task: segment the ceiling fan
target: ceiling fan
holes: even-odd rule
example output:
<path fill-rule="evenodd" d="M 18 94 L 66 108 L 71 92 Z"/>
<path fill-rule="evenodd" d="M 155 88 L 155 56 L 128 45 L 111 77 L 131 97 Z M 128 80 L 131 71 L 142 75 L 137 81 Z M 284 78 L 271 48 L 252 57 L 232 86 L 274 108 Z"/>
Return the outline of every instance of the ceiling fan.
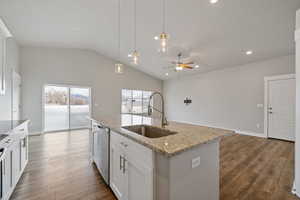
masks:
<path fill-rule="evenodd" d="M 183 53 L 180 53 L 177 55 L 178 57 L 177 61 L 173 61 L 171 62 L 173 65 L 169 67 L 166 68 L 170 69 L 170 68 L 175 70 L 176 72 L 178 71 L 182 71 L 184 69 L 194 69 L 195 67 L 191 65 L 195 65 L 194 64 L 193 60 L 192 62 L 184 62 L 181 60 L 182 54 Z"/>

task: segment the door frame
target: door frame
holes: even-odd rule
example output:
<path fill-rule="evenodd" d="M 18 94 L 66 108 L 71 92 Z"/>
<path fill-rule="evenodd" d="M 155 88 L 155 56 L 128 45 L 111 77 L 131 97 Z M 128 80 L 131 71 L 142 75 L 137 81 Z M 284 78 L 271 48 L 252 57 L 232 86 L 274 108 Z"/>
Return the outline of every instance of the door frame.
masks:
<path fill-rule="evenodd" d="M 268 114 L 268 107 L 269 97 L 268 93 L 269 89 L 269 83 L 270 81 L 279 80 L 283 80 L 296 79 L 296 75 L 294 74 L 283 74 L 285 75 L 271 76 L 264 77 L 264 137 L 269 138 L 268 127 L 268 121 L 269 123 Z"/>
<path fill-rule="evenodd" d="M 92 104 L 93 106 L 92 99 L 92 87 L 88 86 L 71 85 L 65 84 L 44 84 L 42 90 L 42 134 L 48 133 L 61 132 L 65 131 L 76 130 L 86 129 L 89 127 L 85 128 L 78 128 L 70 129 L 70 112 L 69 113 L 69 127 L 68 129 L 64 129 L 53 131 L 45 131 L 45 90 L 46 86 L 52 86 L 63 87 L 67 87 L 69 92 L 68 95 L 69 95 L 68 99 L 70 100 L 70 88 L 82 88 L 89 89 L 90 95 L 89 94 L 89 99 L 90 105 L 89 103 L 90 108 L 89 117 L 93 116 L 92 115 Z M 69 105 L 68 103 L 69 111 L 70 109 L 70 104 L 68 101 Z"/>

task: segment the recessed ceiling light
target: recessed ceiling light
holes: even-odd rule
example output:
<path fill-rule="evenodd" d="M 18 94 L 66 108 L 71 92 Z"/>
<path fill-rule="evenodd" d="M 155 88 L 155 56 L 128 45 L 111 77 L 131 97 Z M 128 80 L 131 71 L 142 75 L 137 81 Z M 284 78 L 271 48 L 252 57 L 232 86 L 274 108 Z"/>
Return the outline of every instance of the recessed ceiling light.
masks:
<path fill-rule="evenodd" d="M 196 64 L 195 68 L 199 68 L 201 66 L 197 65 Z"/>
<path fill-rule="evenodd" d="M 167 76 L 170 74 L 166 73 L 164 74 Z"/>
<path fill-rule="evenodd" d="M 128 54 L 128 57 L 131 58 L 132 56 L 132 54 Z"/>
<path fill-rule="evenodd" d="M 253 53 L 253 51 L 249 50 L 247 52 L 246 50 L 246 55 L 252 55 Z"/>
<path fill-rule="evenodd" d="M 210 3 L 213 4 L 217 3 L 219 0 L 210 0 Z"/>
<path fill-rule="evenodd" d="M 155 36 L 154 38 L 155 40 L 159 40 L 159 36 Z"/>

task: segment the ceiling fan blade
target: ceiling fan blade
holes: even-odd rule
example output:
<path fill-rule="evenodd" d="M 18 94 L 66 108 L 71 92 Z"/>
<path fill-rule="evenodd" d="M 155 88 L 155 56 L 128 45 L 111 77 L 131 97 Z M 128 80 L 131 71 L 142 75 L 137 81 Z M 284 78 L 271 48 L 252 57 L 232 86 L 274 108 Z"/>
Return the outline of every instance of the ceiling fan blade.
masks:
<path fill-rule="evenodd" d="M 192 60 L 191 62 L 185 63 L 183 64 L 189 65 L 193 65 L 194 63 Z"/>
<path fill-rule="evenodd" d="M 188 65 L 182 65 L 183 68 L 189 69 L 193 69 L 193 67 Z"/>
<path fill-rule="evenodd" d="M 163 69 L 171 69 L 176 67 L 173 66 L 167 66 L 163 67 Z"/>

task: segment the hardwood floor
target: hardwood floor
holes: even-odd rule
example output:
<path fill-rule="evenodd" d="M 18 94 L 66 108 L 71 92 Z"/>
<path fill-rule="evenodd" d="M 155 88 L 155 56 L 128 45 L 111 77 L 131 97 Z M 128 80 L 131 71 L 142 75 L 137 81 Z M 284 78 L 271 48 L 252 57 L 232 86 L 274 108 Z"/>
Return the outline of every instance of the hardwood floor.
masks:
<path fill-rule="evenodd" d="M 221 200 L 296 200 L 297 198 L 291 194 L 294 175 L 294 144 L 292 143 L 278 140 L 236 135 L 222 139 L 220 150 L 221 156 Z"/>
<path fill-rule="evenodd" d="M 109 189 L 107 188 L 94 167 L 89 161 L 89 139 L 87 130 L 82 130 L 78 131 L 46 134 L 45 136 L 32 136 L 29 140 L 29 162 L 24 174 L 17 186 L 15 191 L 12 196 L 11 200 L 95 200 L 99 199 L 104 200 L 116 200 Z"/>
<path fill-rule="evenodd" d="M 116 200 L 109 188 L 106 187 L 94 166 L 90 164 L 88 156 L 89 144 L 88 131 L 82 130 L 80 131 L 47 134 L 44 136 L 34 136 L 30 137 L 30 141 L 29 155 L 30 161 L 17 187 L 12 196 L 11 200 Z M 220 180 L 221 184 L 220 200 L 296 200 L 297 198 L 290 194 L 293 180 L 294 144 L 288 142 L 236 135 L 224 138 L 221 142 L 221 176 Z"/>

